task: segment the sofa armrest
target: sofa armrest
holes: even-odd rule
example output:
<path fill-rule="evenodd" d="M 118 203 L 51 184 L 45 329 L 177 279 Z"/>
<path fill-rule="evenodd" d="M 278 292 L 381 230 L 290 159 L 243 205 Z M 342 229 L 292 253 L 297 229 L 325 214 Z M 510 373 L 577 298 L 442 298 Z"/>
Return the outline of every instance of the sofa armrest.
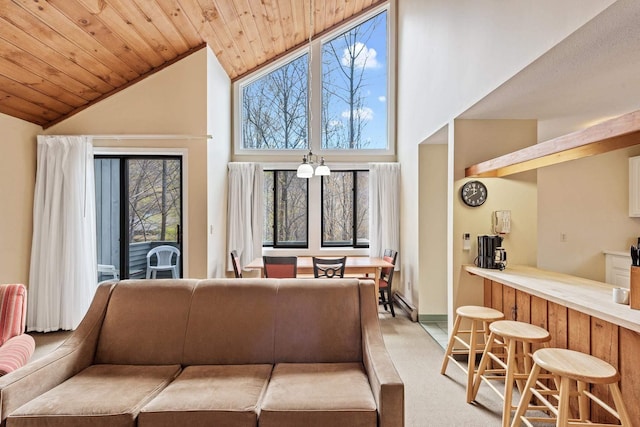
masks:
<path fill-rule="evenodd" d="M 35 349 L 35 342 L 32 336 L 25 334 L 21 334 L 8 339 L 0 348 L 0 375 L 5 375 L 25 365 L 30 359 Z"/>
<path fill-rule="evenodd" d="M 8 414 L 24 404 L 58 385 L 90 365 L 93 361 L 100 330 L 111 292 L 116 282 L 104 282 L 98 286 L 92 302 L 86 314 L 77 329 L 55 350 L 42 358 L 35 360 L 16 370 L 0 378 L 0 423 L 4 424 Z"/>
<path fill-rule="evenodd" d="M 374 282 L 370 280 L 360 280 L 360 298 L 363 353 L 363 362 L 378 409 L 378 427 L 404 427 L 404 385 L 393 363 L 384 343 L 379 323 L 377 305 Z"/>

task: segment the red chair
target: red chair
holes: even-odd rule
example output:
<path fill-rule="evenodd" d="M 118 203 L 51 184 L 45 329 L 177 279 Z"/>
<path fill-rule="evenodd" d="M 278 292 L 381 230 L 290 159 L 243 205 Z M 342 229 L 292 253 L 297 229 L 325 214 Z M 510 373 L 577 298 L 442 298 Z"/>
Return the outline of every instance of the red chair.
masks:
<path fill-rule="evenodd" d="M 17 369 L 26 364 L 32 356 L 35 349 L 35 342 L 32 336 L 25 334 L 27 299 L 27 291 L 24 285 L 20 284 L 4 284 L 0 286 L 0 375 L 4 375 Z"/>
<path fill-rule="evenodd" d="M 234 273 L 236 278 L 242 278 L 242 271 L 241 271 L 239 258 L 236 250 L 232 250 L 230 253 L 232 263 L 234 271 Z"/>
<path fill-rule="evenodd" d="M 296 278 L 297 274 L 297 257 L 293 256 L 263 256 L 264 278 Z"/>
<path fill-rule="evenodd" d="M 381 275 L 379 281 L 379 286 L 380 302 L 384 307 L 386 311 L 389 305 L 392 316 L 395 317 L 394 307 L 391 298 L 392 295 L 391 288 L 394 270 L 398 254 L 397 251 L 390 249 L 385 249 L 383 256 L 384 260 L 394 265 L 394 267 L 383 268 L 381 271 Z"/>

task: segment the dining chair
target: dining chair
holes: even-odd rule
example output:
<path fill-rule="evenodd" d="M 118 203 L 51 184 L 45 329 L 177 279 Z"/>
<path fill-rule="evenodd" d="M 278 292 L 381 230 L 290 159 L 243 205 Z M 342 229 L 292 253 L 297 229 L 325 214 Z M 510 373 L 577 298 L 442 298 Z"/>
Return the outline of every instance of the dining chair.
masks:
<path fill-rule="evenodd" d="M 344 276 L 346 261 L 346 256 L 343 257 L 330 259 L 326 258 L 321 258 L 313 257 L 313 269 L 315 278 L 343 278 Z"/>
<path fill-rule="evenodd" d="M 151 249 L 147 254 L 147 264 L 146 279 L 154 278 L 155 280 L 158 271 L 171 271 L 172 278 L 179 278 L 178 268 L 179 264 L 180 252 L 178 248 L 168 245 L 162 245 Z M 152 260 L 155 255 L 157 261 L 155 265 L 152 265 Z M 175 263 L 173 263 L 174 256 L 175 254 Z"/>
<path fill-rule="evenodd" d="M 265 278 L 296 278 L 297 274 L 297 257 L 293 256 L 263 256 L 263 269 Z"/>
<path fill-rule="evenodd" d="M 232 250 L 230 253 L 232 263 L 234 271 L 235 277 L 238 278 L 242 278 L 242 270 L 241 270 L 239 257 L 236 250 Z"/>
<path fill-rule="evenodd" d="M 381 275 L 379 279 L 379 290 L 380 302 L 384 307 L 386 311 L 389 307 L 393 318 L 395 317 L 395 313 L 392 300 L 391 299 L 391 289 L 393 276 L 398 253 L 397 251 L 390 249 L 385 249 L 383 256 L 383 259 L 393 265 L 393 267 L 381 268 Z"/>

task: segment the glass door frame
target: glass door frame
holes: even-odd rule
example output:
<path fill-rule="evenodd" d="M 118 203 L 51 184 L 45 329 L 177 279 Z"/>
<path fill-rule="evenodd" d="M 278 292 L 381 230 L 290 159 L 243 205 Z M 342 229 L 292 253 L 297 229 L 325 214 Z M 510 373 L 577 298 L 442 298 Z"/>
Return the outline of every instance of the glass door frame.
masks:
<path fill-rule="evenodd" d="M 101 158 L 122 159 L 129 158 L 133 159 L 138 158 L 159 158 L 166 157 L 180 160 L 181 164 L 181 201 L 179 242 L 181 254 L 179 270 L 182 277 L 188 277 L 188 226 L 184 219 L 188 217 L 188 197 L 187 177 L 188 173 L 187 162 L 187 155 L 188 151 L 186 148 L 152 149 L 128 147 L 94 147 L 94 158 Z M 120 242 L 120 264 L 126 266 L 126 274 L 121 267 L 120 279 L 128 278 L 129 274 L 128 268 L 129 262 L 129 249 L 125 250 L 124 245 L 128 245 L 128 241 L 124 243 Z M 128 227 L 128 203 L 120 207 L 120 227 Z M 120 192 L 125 191 L 129 179 L 120 179 Z M 120 173 L 121 178 L 125 177 L 126 174 L 123 167 Z"/>

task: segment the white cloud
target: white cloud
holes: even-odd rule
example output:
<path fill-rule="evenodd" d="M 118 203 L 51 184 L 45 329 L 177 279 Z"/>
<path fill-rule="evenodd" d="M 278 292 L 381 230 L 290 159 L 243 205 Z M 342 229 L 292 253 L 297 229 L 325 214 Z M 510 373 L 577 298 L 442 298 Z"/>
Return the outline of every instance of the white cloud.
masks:
<path fill-rule="evenodd" d="M 379 95 L 378 100 L 382 103 L 386 102 L 386 96 L 380 96 Z"/>
<path fill-rule="evenodd" d="M 377 54 L 376 49 L 370 48 L 360 42 L 356 42 L 355 44 L 343 50 L 343 55 L 341 61 L 342 66 L 351 66 L 351 57 L 356 54 L 354 64 L 356 68 L 378 68 L 382 65 L 376 60 Z"/>
<path fill-rule="evenodd" d="M 372 120 L 374 114 L 372 109 L 368 107 L 362 107 L 364 108 L 357 109 L 353 111 L 354 115 L 354 117 L 359 119 L 362 120 Z M 348 111 L 343 111 L 341 115 L 342 117 L 347 119 L 351 117 L 350 111 L 346 110 Z"/>

